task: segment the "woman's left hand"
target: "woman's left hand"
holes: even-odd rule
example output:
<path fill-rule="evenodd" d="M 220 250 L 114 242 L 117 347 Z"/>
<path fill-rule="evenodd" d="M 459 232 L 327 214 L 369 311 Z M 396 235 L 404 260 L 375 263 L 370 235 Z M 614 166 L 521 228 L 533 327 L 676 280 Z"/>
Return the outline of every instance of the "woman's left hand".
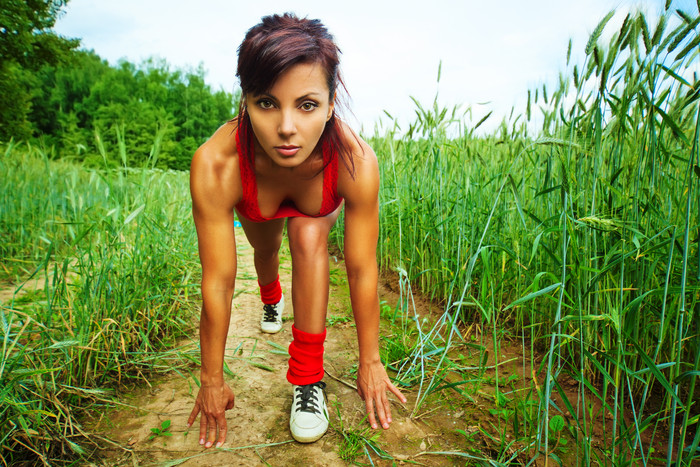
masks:
<path fill-rule="evenodd" d="M 386 391 L 390 390 L 402 403 L 406 403 L 406 399 L 401 392 L 390 380 L 382 363 L 378 362 L 369 364 L 360 364 L 358 369 L 357 386 L 358 393 L 365 402 L 369 423 L 373 429 L 377 429 L 378 425 L 375 416 L 375 410 L 382 428 L 388 429 L 392 419 L 390 405 Z"/>

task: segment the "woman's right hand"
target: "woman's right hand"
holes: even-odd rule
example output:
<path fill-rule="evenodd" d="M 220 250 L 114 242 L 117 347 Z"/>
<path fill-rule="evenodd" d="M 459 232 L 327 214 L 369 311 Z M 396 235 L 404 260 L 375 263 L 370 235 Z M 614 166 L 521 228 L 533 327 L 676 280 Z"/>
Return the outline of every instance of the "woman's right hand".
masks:
<path fill-rule="evenodd" d="M 200 424 L 199 444 L 208 448 L 212 446 L 217 438 L 217 430 L 218 432 L 218 441 L 215 447 L 221 447 L 225 441 L 227 432 L 227 427 L 225 411 L 234 408 L 234 393 L 226 383 L 222 381 L 221 384 L 205 385 L 201 386 L 196 399 L 194 407 L 188 419 L 188 428 L 192 426 L 197 416 L 201 411 Z"/>

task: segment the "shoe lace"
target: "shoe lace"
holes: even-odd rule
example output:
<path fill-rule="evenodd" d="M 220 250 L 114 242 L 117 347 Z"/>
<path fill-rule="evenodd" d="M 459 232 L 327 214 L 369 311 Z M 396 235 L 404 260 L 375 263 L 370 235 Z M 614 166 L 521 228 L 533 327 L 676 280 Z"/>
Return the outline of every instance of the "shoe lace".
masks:
<path fill-rule="evenodd" d="M 263 307 L 264 315 L 263 320 L 266 322 L 275 322 L 277 319 L 278 315 L 276 307 L 276 303 L 275 305 L 269 304 L 265 304 Z"/>
<path fill-rule="evenodd" d="M 322 391 L 317 391 L 313 388 L 317 387 L 323 390 L 326 385 L 324 382 L 320 381 L 315 383 L 298 386 L 295 390 L 301 394 L 298 401 L 299 411 L 322 414 L 320 408 L 320 401 L 316 399 L 319 394 L 322 398 Z"/>

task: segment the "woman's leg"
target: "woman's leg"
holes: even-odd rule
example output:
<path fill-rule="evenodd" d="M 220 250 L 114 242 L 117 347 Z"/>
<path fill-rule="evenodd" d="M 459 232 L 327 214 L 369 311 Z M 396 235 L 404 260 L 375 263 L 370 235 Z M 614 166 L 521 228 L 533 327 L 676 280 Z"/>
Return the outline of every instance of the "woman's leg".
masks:
<path fill-rule="evenodd" d="M 238 216 L 246 236 L 254 251 L 254 263 L 259 282 L 262 285 L 269 284 L 277 279 L 279 271 L 279 251 L 282 241 L 282 235 L 284 224 L 284 219 L 277 219 L 260 223 L 253 222 L 247 219 L 242 216 Z"/>
<path fill-rule="evenodd" d="M 284 224 L 284 219 L 274 220 L 262 223 L 255 223 L 239 216 L 246 236 L 254 249 L 254 262 L 260 288 L 260 294 L 263 304 L 260 325 L 261 331 L 265 333 L 277 333 L 283 329 L 282 318 L 285 306 L 284 298 L 279 280 L 279 250 L 282 240 L 282 232 Z"/>
<path fill-rule="evenodd" d="M 326 314 L 328 301 L 329 277 L 328 236 L 340 213 L 340 206 L 337 210 L 325 217 L 317 218 L 297 217 L 288 219 L 287 230 L 292 261 L 292 297 L 294 313 L 294 325 L 297 329 L 307 333 L 318 334 L 325 331 Z"/>
<path fill-rule="evenodd" d="M 290 357 L 287 378 L 293 385 L 294 393 L 290 417 L 290 430 L 294 439 L 300 442 L 312 442 L 322 437 L 328 428 L 327 409 L 323 392 L 325 384 L 321 381 L 324 373 L 323 362 L 326 310 L 328 301 L 329 281 L 329 263 L 327 245 L 328 235 L 339 214 L 340 208 L 333 213 L 323 218 L 289 218 L 287 228 L 292 259 L 292 294 L 295 322 L 292 328 L 293 340 L 289 348 Z"/>

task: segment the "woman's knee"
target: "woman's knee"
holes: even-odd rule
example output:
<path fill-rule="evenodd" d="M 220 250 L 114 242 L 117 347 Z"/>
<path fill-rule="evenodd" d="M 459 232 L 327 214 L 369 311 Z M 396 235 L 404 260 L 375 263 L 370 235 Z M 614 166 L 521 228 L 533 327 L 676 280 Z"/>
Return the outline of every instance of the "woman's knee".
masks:
<path fill-rule="evenodd" d="M 280 245 L 279 244 L 275 245 L 265 245 L 259 248 L 254 248 L 254 255 L 256 260 L 260 260 L 267 261 L 272 260 L 278 257 L 279 249 Z"/>
<path fill-rule="evenodd" d="M 327 246 L 329 230 L 324 225 L 319 222 L 291 222 L 291 218 L 287 226 L 290 250 L 293 256 L 304 255 L 315 255 L 327 252 Z"/>

